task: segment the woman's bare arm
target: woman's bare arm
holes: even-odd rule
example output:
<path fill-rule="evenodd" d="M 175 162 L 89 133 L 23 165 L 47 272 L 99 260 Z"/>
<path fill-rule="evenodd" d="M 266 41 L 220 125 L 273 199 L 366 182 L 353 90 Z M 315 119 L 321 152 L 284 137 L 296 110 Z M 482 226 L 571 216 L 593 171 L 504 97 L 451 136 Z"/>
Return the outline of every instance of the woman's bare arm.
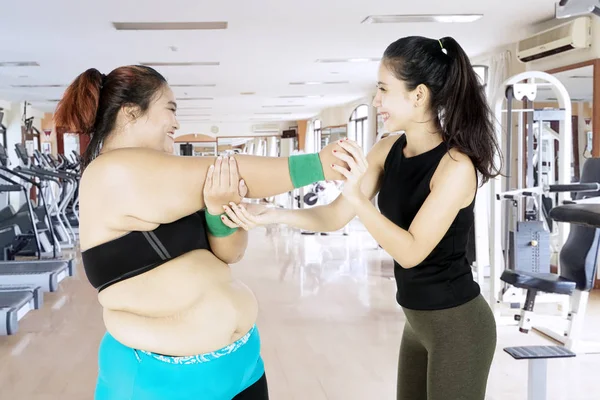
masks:
<path fill-rule="evenodd" d="M 215 161 L 215 157 L 188 157 L 176 156 L 146 149 L 131 148 L 116 150 L 103 154 L 87 167 L 82 178 L 82 191 L 93 192 L 112 205 L 115 214 L 157 224 L 169 223 L 204 208 L 203 187 L 208 169 Z M 245 181 L 248 188 L 248 197 L 255 198 L 268 197 L 293 190 L 293 185 L 289 173 L 288 158 L 263 157 L 240 155 L 235 157 L 238 165 L 240 177 Z M 343 176 L 331 168 L 332 163 L 340 164 L 342 162 L 333 156 L 332 150 L 345 151 L 334 142 L 319 152 L 325 178 L 329 180 L 343 180 Z M 98 190 L 90 187 L 95 185 L 103 190 Z"/>
<path fill-rule="evenodd" d="M 341 229 L 356 216 L 356 211 L 344 196 L 340 195 L 330 204 L 300 210 L 278 209 L 270 209 L 261 215 L 254 215 L 251 219 L 259 225 L 277 223 L 315 232 L 331 232 Z M 367 156 L 369 167 L 362 181 L 361 191 L 367 198 L 372 199 L 379 191 L 384 170 L 385 159 L 398 136 L 392 136 L 377 143 L 372 149 Z"/>

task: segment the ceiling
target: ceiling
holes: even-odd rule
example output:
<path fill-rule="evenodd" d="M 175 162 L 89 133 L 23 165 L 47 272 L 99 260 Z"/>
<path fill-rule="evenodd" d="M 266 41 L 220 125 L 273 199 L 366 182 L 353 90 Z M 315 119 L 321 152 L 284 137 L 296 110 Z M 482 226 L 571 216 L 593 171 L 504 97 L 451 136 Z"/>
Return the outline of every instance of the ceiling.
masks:
<path fill-rule="evenodd" d="M 61 98 L 64 88 L 16 88 L 12 85 L 66 85 L 87 68 L 94 67 L 107 74 L 117 66 L 147 62 L 219 62 L 220 66 L 157 67 L 173 85 L 211 84 L 215 87 L 174 87 L 179 103 L 183 135 L 197 123 L 278 121 L 311 118 L 325 108 L 346 103 L 368 95 L 373 91 L 378 61 L 328 64 L 315 61 L 324 58 L 379 58 L 389 43 L 405 35 L 422 35 L 434 38 L 453 36 L 461 43 L 469 55 L 475 56 L 500 45 L 512 43 L 532 33 L 532 24 L 553 18 L 555 0 L 473 0 L 402 2 L 395 0 L 305 0 L 301 1 L 275 0 L 225 0 L 221 1 L 185 0 L 105 0 L 98 2 L 75 0 L 29 0 L 25 3 L 9 0 L 12 4 L 0 6 L 0 61 L 37 61 L 40 67 L 0 67 L 0 99 L 11 101 L 28 101 L 43 111 L 53 111 L 57 102 L 47 101 Z M 463 24 L 422 23 L 398 24 L 360 24 L 368 15 L 409 14 L 428 14 L 484 13 L 478 22 Z M 180 31 L 116 31 L 112 22 L 202 22 L 227 21 L 228 30 Z M 350 83 L 321 85 L 289 85 L 300 81 L 342 81 Z M 182 100 L 186 98 L 208 97 L 214 100 Z M 309 95 L 315 98 L 288 98 Z M 251 91 L 255 95 L 240 95 Z"/>
<path fill-rule="evenodd" d="M 593 67 L 592 65 L 565 71 L 554 74 L 554 76 L 560 80 L 567 90 L 572 101 L 580 101 L 589 102 L 593 101 Z M 548 89 L 538 89 L 539 92 L 536 98 L 536 101 L 556 101 L 556 96 L 549 87 Z"/>

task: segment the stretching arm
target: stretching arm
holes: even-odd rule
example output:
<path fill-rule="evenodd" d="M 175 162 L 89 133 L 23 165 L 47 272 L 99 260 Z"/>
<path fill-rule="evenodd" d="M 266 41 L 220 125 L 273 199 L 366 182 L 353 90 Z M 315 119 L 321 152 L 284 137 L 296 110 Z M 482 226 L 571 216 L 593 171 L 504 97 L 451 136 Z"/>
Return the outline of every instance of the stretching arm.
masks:
<path fill-rule="evenodd" d="M 104 201 L 114 204 L 116 215 L 128 217 L 155 224 L 169 223 L 204 208 L 203 187 L 208 169 L 215 161 L 215 157 L 181 157 L 146 149 L 130 148 L 110 151 L 100 156 L 85 170 L 81 185 L 84 193 L 88 186 L 97 185 L 102 188 L 101 194 Z M 245 181 L 248 188 L 248 198 L 263 198 L 287 192 L 293 189 L 287 158 L 262 157 L 241 155 L 235 157 L 238 164 L 240 177 Z M 331 168 L 331 163 L 342 164 L 332 154 L 333 147 L 343 151 L 337 144 L 331 144 L 321 151 L 320 158 L 325 178 L 329 180 L 340 180 L 345 178 Z M 98 193 L 98 190 L 87 189 L 90 192 Z"/>
<path fill-rule="evenodd" d="M 332 232 L 340 229 L 350 222 L 356 215 L 354 209 L 345 197 L 340 195 L 331 204 L 300 210 L 278 209 L 273 209 L 266 212 L 264 216 L 257 216 L 261 222 L 283 224 L 310 231 L 317 232 Z M 362 181 L 361 190 L 365 197 L 371 200 L 378 193 L 383 175 L 385 160 L 392 146 L 398 138 L 398 136 L 393 136 L 380 141 L 372 149 L 367 156 L 369 167 Z"/>

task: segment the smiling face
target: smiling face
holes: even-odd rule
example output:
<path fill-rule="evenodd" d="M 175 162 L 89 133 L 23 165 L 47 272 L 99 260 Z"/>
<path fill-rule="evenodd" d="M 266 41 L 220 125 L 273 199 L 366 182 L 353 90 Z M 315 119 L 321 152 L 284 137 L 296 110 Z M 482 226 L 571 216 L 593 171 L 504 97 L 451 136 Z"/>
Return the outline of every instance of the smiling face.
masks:
<path fill-rule="evenodd" d="M 169 153 L 173 153 L 174 137 L 175 132 L 180 127 L 176 117 L 177 106 L 173 92 L 168 85 L 163 85 L 156 97 L 149 107 L 145 114 L 135 119 L 130 133 L 135 137 L 135 141 L 142 147 L 149 148 Z"/>
<path fill-rule="evenodd" d="M 379 68 L 378 76 L 377 93 L 373 101 L 373 106 L 377 108 L 384 121 L 384 126 L 388 132 L 396 132 L 409 129 L 412 124 L 419 120 L 422 112 L 421 107 L 423 104 L 422 86 L 412 91 L 408 91 L 404 82 L 396 78 L 385 62 L 382 62 Z"/>

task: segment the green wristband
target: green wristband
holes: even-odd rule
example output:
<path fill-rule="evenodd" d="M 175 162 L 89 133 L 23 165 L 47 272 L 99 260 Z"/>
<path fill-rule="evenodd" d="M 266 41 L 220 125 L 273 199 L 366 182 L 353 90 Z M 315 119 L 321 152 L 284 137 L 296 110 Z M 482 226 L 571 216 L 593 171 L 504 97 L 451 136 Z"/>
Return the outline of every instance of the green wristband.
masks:
<path fill-rule="evenodd" d="M 310 154 L 305 154 L 290 156 L 288 161 L 289 167 L 290 175 L 294 188 L 298 188 L 306 186 L 313 183 L 326 180 L 318 153 L 312 153 Z"/>
<path fill-rule="evenodd" d="M 215 237 L 225 237 L 229 236 L 237 231 L 237 228 L 231 228 L 225 225 L 220 216 L 226 215 L 225 213 L 218 215 L 212 215 L 206 209 L 205 216 L 209 233 Z"/>

